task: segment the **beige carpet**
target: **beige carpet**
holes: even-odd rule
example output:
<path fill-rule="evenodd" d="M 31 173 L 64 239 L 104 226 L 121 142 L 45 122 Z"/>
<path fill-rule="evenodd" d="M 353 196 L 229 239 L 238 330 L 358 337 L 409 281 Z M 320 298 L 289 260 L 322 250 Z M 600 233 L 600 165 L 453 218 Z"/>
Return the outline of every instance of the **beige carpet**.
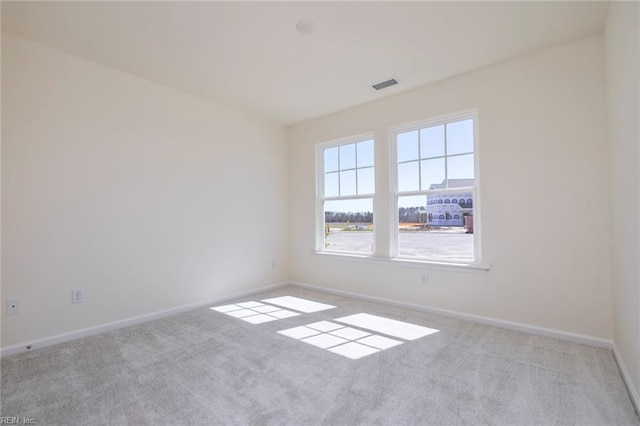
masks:
<path fill-rule="evenodd" d="M 640 425 L 610 350 L 506 330 L 444 317 L 289 287 L 232 302 L 256 301 L 255 314 L 240 311 L 240 307 L 223 308 L 227 313 L 205 308 L 111 332 L 1 359 L 1 416 L 31 417 L 37 425 L 158 424 L 311 425 Z M 306 313 L 260 301 L 287 295 L 331 305 L 335 308 Z M 415 326 L 397 332 L 402 322 Z M 264 313 L 274 313 L 274 318 L 256 317 Z M 257 324 L 246 321 L 249 314 Z M 376 319 L 371 327 L 365 320 Z"/>

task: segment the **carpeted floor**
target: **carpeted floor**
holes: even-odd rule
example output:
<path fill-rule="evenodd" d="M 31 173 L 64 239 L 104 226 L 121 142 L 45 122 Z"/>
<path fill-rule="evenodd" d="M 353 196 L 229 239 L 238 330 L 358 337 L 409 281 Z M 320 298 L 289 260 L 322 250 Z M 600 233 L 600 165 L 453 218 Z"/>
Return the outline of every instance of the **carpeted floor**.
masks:
<path fill-rule="evenodd" d="M 311 425 L 640 425 L 610 350 L 476 324 L 470 322 L 289 287 L 236 301 L 244 302 L 289 295 L 337 306 L 331 309 L 255 324 L 224 313 L 205 308 L 87 338 L 1 359 L 1 415 L 32 419 L 36 425 L 158 424 Z M 388 336 L 401 343 L 355 360 L 277 332 L 334 319 L 361 313 L 371 314 L 437 330 L 413 340 Z M 362 332 L 385 336 L 380 330 L 352 327 Z"/>

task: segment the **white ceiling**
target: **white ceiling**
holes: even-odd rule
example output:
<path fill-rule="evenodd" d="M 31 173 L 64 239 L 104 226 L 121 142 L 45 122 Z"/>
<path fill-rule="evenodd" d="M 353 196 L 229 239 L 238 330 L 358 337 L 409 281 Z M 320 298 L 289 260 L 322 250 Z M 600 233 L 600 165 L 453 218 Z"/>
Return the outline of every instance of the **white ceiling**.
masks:
<path fill-rule="evenodd" d="M 2 6 L 2 30 L 198 96 L 259 113 L 284 124 L 291 124 L 375 100 L 432 82 L 556 45 L 603 32 L 609 2 L 245 2 L 3 2 Z M 315 31 L 310 35 L 298 34 L 296 24 L 301 18 L 315 21 Z M 370 85 L 395 77 L 399 85 L 376 92 Z"/>

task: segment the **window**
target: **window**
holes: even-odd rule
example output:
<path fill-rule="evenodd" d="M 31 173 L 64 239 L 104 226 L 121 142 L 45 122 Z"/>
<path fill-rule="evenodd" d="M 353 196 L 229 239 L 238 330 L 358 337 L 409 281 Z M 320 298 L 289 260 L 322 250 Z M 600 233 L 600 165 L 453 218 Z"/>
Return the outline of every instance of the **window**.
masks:
<path fill-rule="evenodd" d="M 319 220 L 318 239 L 318 250 L 323 251 L 365 254 L 372 254 L 374 247 L 373 224 L 373 198 L 375 191 L 374 164 L 374 142 L 372 137 L 350 139 L 352 140 L 320 145 L 318 149 L 319 171 L 318 178 L 318 214 Z"/>
<path fill-rule="evenodd" d="M 392 173 L 396 180 L 394 200 L 397 210 L 392 257 L 448 262 L 469 263 L 476 261 L 476 238 L 473 232 L 474 200 L 476 196 L 475 141 L 475 115 L 464 115 L 453 119 L 425 124 L 399 130 L 393 133 L 392 150 L 395 155 Z"/>
<path fill-rule="evenodd" d="M 477 122 L 475 111 L 390 129 L 389 140 L 374 141 L 372 134 L 319 144 L 316 148 L 317 167 L 316 214 L 316 251 L 338 255 L 351 254 L 351 258 L 366 257 L 365 261 L 401 262 L 412 261 L 447 269 L 482 270 L 479 236 L 478 181 L 476 128 Z M 373 161 L 375 143 L 389 147 L 388 154 Z M 380 181 L 376 192 L 375 167 L 384 167 L 379 172 L 388 172 L 389 181 Z M 374 223 L 374 197 L 379 220 Z M 380 222 L 379 218 L 389 218 Z"/>

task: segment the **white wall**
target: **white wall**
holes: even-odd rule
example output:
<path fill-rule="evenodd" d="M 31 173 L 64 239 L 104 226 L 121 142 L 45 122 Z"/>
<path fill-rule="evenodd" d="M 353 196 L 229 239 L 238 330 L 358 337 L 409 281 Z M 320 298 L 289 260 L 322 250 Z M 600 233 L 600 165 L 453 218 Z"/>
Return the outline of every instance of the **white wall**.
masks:
<path fill-rule="evenodd" d="M 2 228 L 2 297 L 20 299 L 22 314 L 2 318 L 2 347 L 224 296 L 282 281 L 287 275 L 287 230 L 286 129 L 254 116 L 199 99 L 4 33 L 2 39 Z M 71 304 L 71 288 L 84 288 L 84 304 Z M 276 260 L 277 269 L 272 271 L 271 260 Z"/>
<path fill-rule="evenodd" d="M 612 339 L 610 232 L 610 165 L 606 133 L 604 58 L 603 37 L 597 36 L 579 42 L 557 47 L 292 127 L 289 132 L 291 157 L 291 268 L 294 281 L 374 296 L 607 339 Z M 369 131 L 376 133 L 377 190 L 388 190 L 388 127 L 477 107 L 479 114 L 479 144 L 484 262 L 492 269 L 483 275 L 434 270 L 430 272 L 430 286 L 418 285 L 419 269 L 384 264 L 348 261 L 312 254 L 314 243 L 314 144 Z M 378 200 L 376 214 L 377 248 L 388 244 L 385 227 L 391 213 L 386 200 Z M 540 214 L 553 211 L 553 218 Z"/>
<path fill-rule="evenodd" d="M 640 8 L 637 2 L 611 2 L 605 33 L 609 131 L 612 152 L 613 224 L 613 276 L 614 340 L 624 364 L 636 390 L 640 389 L 640 265 L 638 261 L 640 257 L 640 112 L 639 104 L 640 92 Z"/>

